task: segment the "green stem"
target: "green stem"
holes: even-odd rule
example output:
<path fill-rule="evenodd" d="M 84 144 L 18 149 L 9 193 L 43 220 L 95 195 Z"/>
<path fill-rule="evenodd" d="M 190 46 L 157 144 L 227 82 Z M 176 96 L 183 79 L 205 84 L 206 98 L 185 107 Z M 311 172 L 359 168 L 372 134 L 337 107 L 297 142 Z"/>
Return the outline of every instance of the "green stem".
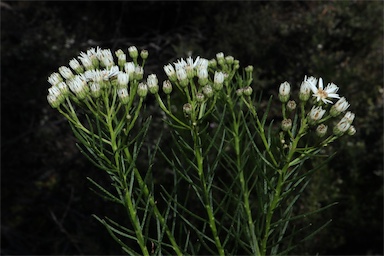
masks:
<path fill-rule="evenodd" d="M 235 115 L 233 109 L 231 109 L 232 111 L 233 124 L 234 146 L 236 154 L 236 160 L 237 170 L 239 173 L 239 178 L 241 186 L 243 197 L 244 202 L 244 206 L 247 217 L 247 221 L 252 240 L 252 251 L 254 255 L 260 255 L 260 251 L 255 231 L 255 226 L 252 218 L 252 214 L 250 205 L 249 200 L 249 191 L 248 186 L 245 180 L 244 173 L 241 163 L 241 156 L 239 126 L 240 126 L 238 121 L 236 121 Z"/>
<path fill-rule="evenodd" d="M 164 227 L 167 235 L 171 243 L 176 254 L 180 256 L 183 255 L 172 233 L 168 227 L 164 218 L 158 209 L 156 203 L 153 196 L 151 195 L 149 190 L 146 184 L 142 178 L 140 173 L 138 169 L 136 167 L 132 169 L 134 169 L 134 173 L 135 177 L 137 180 L 140 188 L 142 192 L 144 192 L 145 197 L 148 198 L 150 205 L 153 207 L 155 216 L 159 220 L 160 224 Z M 132 162 L 133 160 L 128 148 L 125 148 L 124 151 L 127 158 L 129 162 Z"/>
<path fill-rule="evenodd" d="M 119 177 L 122 183 L 124 190 L 124 198 L 122 198 L 124 204 L 127 208 L 136 236 L 137 240 L 142 252 L 145 256 L 149 255 L 148 249 L 145 244 L 145 241 L 140 224 L 140 221 L 137 215 L 137 211 L 131 197 L 130 191 L 127 183 L 126 176 L 123 172 L 120 159 L 121 155 L 118 151 L 118 147 L 116 139 L 117 135 L 113 127 L 113 113 L 112 115 L 113 107 L 109 109 L 107 104 L 107 127 L 109 131 L 110 135 L 111 145 L 114 156 L 115 161 L 115 165 L 120 177 Z"/>
<path fill-rule="evenodd" d="M 205 207 L 208 215 L 208 220 L 216 246 L 220 255 L 225 255 L 224 249 L 219 238 L 217 230 L 216 223 L 212 207 L 210 203 L 210 192 L 207 186 L 205 178 L 204 171 L 202 151 L 202 147 L 200 138 L 196 127 L 192 127 L 192 132 L 194 143 L 194 151 L 197 163 L 198 173 L 203 190 Z"/>
<path fill-rule="evenodd" d="M 281 194 L 282 188 L 285 182 L 284 178 L 286 173 L 287 172 L 294 154 L 296 151 L 297 146 L 300 139 L 303 135 L 305 131 L 306 127 L 305 123 L 302 123 L 300 130 L 296 137 L 294 138 L 289 152 L 287 156 L 286 161 L 283 167 L 279 172 L 279 178 L 276 187 L 274 196 L 267 213 L 265 229 L 264 236 L 262 242 L 261 251 L 262 255 L 267 255 L 267 244 L 270 233 L 271 225 L 271 221 L 275 210 L 278 206 L 281 199 Z"/>

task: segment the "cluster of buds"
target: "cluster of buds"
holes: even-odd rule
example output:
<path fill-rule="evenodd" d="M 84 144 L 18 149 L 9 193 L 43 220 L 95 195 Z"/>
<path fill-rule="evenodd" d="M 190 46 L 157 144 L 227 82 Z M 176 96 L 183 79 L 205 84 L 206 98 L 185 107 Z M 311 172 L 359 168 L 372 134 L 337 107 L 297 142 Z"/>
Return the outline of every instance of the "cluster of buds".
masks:
<path fill-rule="evenodd" d="M 204 58 L 198 57 L 194 60 L 191 56 L 186 59 L 180 59 L 172 64 L 168 64 L 164 66 L 164 70 L 168 78 L 163 84 L 163 90 L 165 94 L 170 94 L 172 91 L 172 85 L 175 85 L 182 93 L 186 95 L 187 101 L 182 108 L 185 115 L 195 120 L 201 119 L 207 111 L 206 111 L 208 103 L 214 103 L 224 88 L 232 78 L 235 72 L 239 67 L 239 61 L 234 59 L 232 56 L 226 56 L 222 53 L 218 53 L 214 59 L 209 60 Z"/>
<path fill-rule="evenodd" d="M 150 75 L 146 82 L 140 82 L 143 78 L 144 71 L 143 68 L 144 62 L 148 56 L 148 52 L 145 50 L 140 51 L 140 56 L 143 62 L 140 66 L 138 63 L 139 52 L 135 46 L 128 47 L 128 53 L 132 60 L 127 62 L 127 55 L 120 49 L 115 52 L 117 60 L 115 61 L 114 57 L 110 49 L 91 48 L 86 52 L 81 52 L 79 56 L 69 61 L 69 67 L 62 66 L 48 77 L 48 82 L 52 85 L 48 90 L 47 100 L 53 108 L 57 108 L 67 100 L 65 99 L 83 100 L 92 99 L 116 94 L 122 104 L 126 104 L 133 99 L 130 94 L 136 94 L 140 97 L 146 97 L 148 89 L 152 94 L 158 91 L 157 79 L 155 75 Z"/>
<path fill-rule="evenodd" d="M 307 113 L 301 115 L 305 120 L 304 124 L 305 128 L 302 132 L 306 132 L 309 127 L 315 127 L 316 133 L 320 138 L 326 135 L 328 131 L 328 124 L 333 122 L 332 136 L 338 137 L 344 134 L 353 135 L 356 131 L 352 123 L 355 116 L 351 111 L 346 112 L 350 105 L 347 101 L 345 97 L 340 97 L 338 93 L 339 87 L 333 83 L 330 83 L 324 88 L 322 78 L 308 77 L 306 75 L 301 84 L 298 97 L 301 106 L 300 110 L 304 112 L 308 103 L 310 107 Z M 291 87 L 288 82 L 283 82 L 279 88 L 279 99 L 283 105 L 283 115 L 284 119 L 281 126 L 283 131 L 289 131 L 292 126 L 292 122 L 285 110 L 287 110 L 294 113 L 297 104 L 294 100 L 290 100 Z M 344 117 L 339 120 L 338 116 L 345 112 Z M 335 103 L 332 100 L 337 99 Z"/>

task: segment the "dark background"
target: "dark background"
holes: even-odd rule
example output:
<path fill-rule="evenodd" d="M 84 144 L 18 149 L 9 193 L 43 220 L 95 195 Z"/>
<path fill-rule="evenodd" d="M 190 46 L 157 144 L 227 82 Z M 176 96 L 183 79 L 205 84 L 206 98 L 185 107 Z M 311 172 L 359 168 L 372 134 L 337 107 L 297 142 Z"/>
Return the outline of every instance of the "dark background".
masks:
<path fill-rule="evenodd" d="M 95 168 L 76 149 L 76 141 L 63 117 L 49 106 L 46 100 L 48 85 L 47 77 L 82 51 L 97 46 L 114 50 L 135 45 L 140 49 L 147 49 L 150 54 L 146 72 L 162 73 L 162 66 L 176 58 L 201 55 L 209 59 L 221 51 L 240 60 L 242 66 L 253 65 L 255 71 L 254 90 L 275 95 L 279 84 L 287 80 L 297 89 L 305 74 L 321 77 L 327 82 L 333 82 L 340 87 L 339 93 L 347 98 L 356 117 L 354 122 L 357 132 L 354 137 L 345 138 L 329 146 L 326 150 L 340 152 L 327 166 L 315 174 L 302 202 L 303 206 L 309 210 L 323 203 L 339 202 L 339 204 L 310 220 L 316 223 L 332 218 L 332 223 L 314 238 L 297 248 L 294 254 L 383 255 L 383 1 L 271 1 L 237 2 L 201 1 L 197 2 L 123 1 L 100 2 L 96 1 L 79 2 L 1 1 L 1 255 L 58 254 L 121 254 L 119 247 L 109 236 L 103 226 L 90 216 L 93 214 L 121 218 L 121 208 L 103 201 L 91 191 L 86 177 L 91 177 L 102 184 L 109 185 L 106 175 Z"/>

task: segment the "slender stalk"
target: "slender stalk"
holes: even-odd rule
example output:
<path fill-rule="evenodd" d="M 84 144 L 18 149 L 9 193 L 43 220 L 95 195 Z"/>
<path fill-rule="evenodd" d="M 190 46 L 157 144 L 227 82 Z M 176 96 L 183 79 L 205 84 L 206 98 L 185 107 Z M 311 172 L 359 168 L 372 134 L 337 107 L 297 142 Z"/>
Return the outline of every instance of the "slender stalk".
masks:
<path fill-rule="evenodd" d="M 283 167 L 279 172 L 279 178 L 276 187 L 274 196 L 267 213 L 264 235 L 261 245 L 261 255 L 267 255 L 267 244 L 270 233 L 271 225 L 271 221 L 275 210 L 278 206 L 281 199 L 281 192 L 285 182 L 284 178 L 287 171 L 290 165 L 293 156 L 296 151 L 297 146 L 299 141 L 303 134 L 306 128 L 305 124 L 302 123 L 300 130 L 296 137 L 294 138 L 289 152 L 286 159 L 286 162 Z"/>
<path fill-rule="evenodd" d="M 136 180 L 137 179 L 139 186 L 141 190 L 149 201 L 150 205 L 153 207 L 155 216 L 159 220 L 160 224 L 164 227 L 167 235 L 171 243 L 176 254 L 180 256 L 183 255 L 172 233 L 168 227 L 164 218 L 158 209 L 155 201 L 153 197 L 150 193 L 148 188 L 141 176 L 141 175 L 139 171 L 136 167 L 133 169 Z M 132 161 L 132 157 L 127 147 L 126 149 L 125 147 L 124 151 L 127 158 L 130 163 Z"/>
<path fill-rule="evenodd" d="M 137 239 L 137 241 L 140 247 L 142 252 L 145 256 L 149 255 L 149 253 L 145 243 L 144 235 L 143 235 L 139 219 L 137 215 L 137 211 L 132 200 L 129 188 L 127 183 L 126 176 L 123 172 L 121 168 L 122 168 L 120 158 L 121 155 L 117 152 L 118 150 L 118 146 L 116 140 L 116 134 L 112 123 L 113 121 L 110 114 L 113 109 L 108 108 L 106 112 L 109 112 L 107 116 L 107 124 L 110 135 L 111 144 L 112 148 L 112 153 L 113 151 L 115 161 L 115 165 L 121 180 L 123 181 L 122 183 L 124 191 L 124 198 L 122 198 L 124 204 L 127 208 Z"/>
<path fill-rule="evenodd" d="M 218 251 L 221 256 L 225 255 L 224 249 L 219 238 L 217 230 L 216 223 L 212 207 L 210 203 L 210 192 L 207 186 L 205 178 L 204 171 L 202 151 L 201 139 L 200 138 L 196 127 L 192 127 L 192 134 L 194 142 L 194 151 L 197 163 L 198 173 L 203 190 L 203 194 L 205 203 L 205 207 L 208 215 L 208 220 L 216 246 Z"/>
<path fill-rule="evenodd" d="M 248 186 L 245 180 L 244 171 L 241 165 L 241 157 L 240 140 L 239 127 L 240 125 L 238 121 L 236 121 L 233 109 L 232 110 L 233 125 L 234 145 L 236 156 L 236 166 L 239 173 L 239 179 L 243 196 L 244 209 L 246 213 L 248 226 L 251 236 L 252 247 L 252 251 L 254 255 L 260 255 L 260 251 L 255 231 L 255 226 L 252 218 L 252 214 L 250 205 L 249 200 L 249 191 Z"/>

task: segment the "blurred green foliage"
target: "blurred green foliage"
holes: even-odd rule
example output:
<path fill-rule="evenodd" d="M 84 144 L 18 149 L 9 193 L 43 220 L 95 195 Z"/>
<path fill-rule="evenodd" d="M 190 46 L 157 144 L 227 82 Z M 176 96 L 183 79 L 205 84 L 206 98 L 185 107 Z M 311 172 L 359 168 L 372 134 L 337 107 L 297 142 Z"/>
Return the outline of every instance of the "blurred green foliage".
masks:
<path fill-rule="evenodd" d="M 338 154 L 313 176 L 311 184 L 297 208 L 306 211 L 337 201 L 338 205 L 307 220 L 315 225 L 333 218 L 332 223 L 314 238 L 297 249 L 296 254 L 383 254 L 383 17 L 383 1 L 245 1 L 221 2 L 217 1 L 181 2 L 140 1 L 128 2 L 58 2 L 10 1 L 1 2 L 1 118 L 2 123 L 1 158 L 1 205 L 1 254 L 121 254 L 120 250 L 101 225 L 91 218 L 91 214 L 122 219 L 121 209 L 97 197 L 88 187 L 87 176 L 102 184 L 108 185 L 108 177 L 92 166 L 79 152 L 69 127 L 63 118 L 50 108 L 46 100 L 48 86 L 47 77 L 61 65 L 67 65 L 69 60 L 90 47 L 126 48 L 131 45 L 149 50 L 150 56 L 146 71 L 160 73 L 164 64 L 189 54 L 211 58 L 220 51 L 238 58 L 243 66 L 250 64 L 255 67 L 254 90 L 263 90 L 263 96 L 276 95 L 279 83 L 286 81 L 298 89 L 304 75 L 313 75 L 340 86 L 340 92 L 351 104 L 350 110 L 357 114 L 354 122 L 357 132 L 355 136 L 329 146 L 323 154 L 338 150 Z M 156 108 L 149 108 L 150 112 L 155 116 L 153 125 L 163 127 Z M 157 170 L 160 183 L 165 181 L 164 170 Z M 320 165 L 325 159 L 315 159 L 310 165 Z M 162 143 L 168 143 L 165 135 Z M 276 119 L 279 113 L 272 112 Z"/>

